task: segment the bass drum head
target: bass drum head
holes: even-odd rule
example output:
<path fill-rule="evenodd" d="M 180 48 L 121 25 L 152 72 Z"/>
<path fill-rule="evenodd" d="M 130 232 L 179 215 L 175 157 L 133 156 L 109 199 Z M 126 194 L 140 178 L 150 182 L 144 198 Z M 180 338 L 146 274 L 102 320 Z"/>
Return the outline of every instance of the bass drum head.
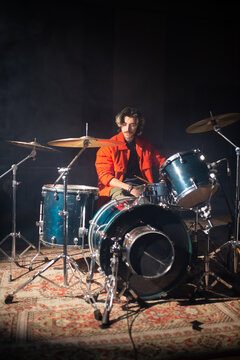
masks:
<path fill-rule="evenodd" d="M 127 284 L 128 290 L 144 300 L 154 299 L 158 298 L 178 285 L 184 277 L 190 265 L 192 251 L 191 242 L 185 225 L 177 214 L 167 209 L 151 204 L 136 205 L 129 198 L 118 201 L 114 200 L 107 204 L 92 220 L 93 226 L 99 223 L 97 227 L 102 230 L 98 232 L 90 229 L 89 247 L 92 251 L 96 250 L 98 259 L 100 266 L 107 276 L 111 274 L 110 260 L 112 255 L 111 250 L 113 243 L 112 238 L 117 237 L 123 251 L 119 257 L 118 279 L 118 287 L 122 288 Z M 161 253 L 166 255 L 167 263 L 163 271 L 160 271 L 161 267 L 154 268 L 156 261 L 150 262 L 146 254 L 150 250 L 156 254 L 157 260 L 162 261 L 161 257 Z M 129 234 L 134 234 L 134 232 L 138 232 L 136 239 L 131 248 L 131 252 L 129 257 L 130 263 L 125 254 L 125 244 Z M 138 229 L 143 229 L 143 235 L 141 238 Z M 152 230 L 147 231 L 148 228 Z"/>

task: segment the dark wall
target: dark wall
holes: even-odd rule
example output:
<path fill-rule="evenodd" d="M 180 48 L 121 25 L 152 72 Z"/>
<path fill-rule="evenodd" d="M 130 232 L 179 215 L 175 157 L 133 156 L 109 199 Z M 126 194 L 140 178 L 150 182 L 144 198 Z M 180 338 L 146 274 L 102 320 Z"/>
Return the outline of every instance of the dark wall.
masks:
<path fill-rule="evenodd" d="M 85 136 L 87 122 L 90 136 L 109 139 L 115 132 L 114 115 L 126 105 L 138 106 L 143 112 L 147 121 L 144 135 L 168 157 L 180 151 L 200 148 L 209 162 L 225 157 L 229 159 L 233 177 L 227 178 L 224 163 L 219 166 L 219 178 L 223 183 L 228 199 L 233 205 L 236 159 L 234 147 L 214 132 L 187 134 L 185 130 L 190 125 L 209 116 L 210 109 L 216 115 L 239 111 L 239 58 L 239 23 L 234 2 L 191 5 L 182 1 L 180 5 L 170 2 L 160 8 L 153 3 L 113 2 L 91 1 L 80 1 L 78 5 L 49 5 L 37 4 L 25 6 L 11 3 L 3 8 L 0 15 L 1 32 L 0 83 L 0 147 L 1 153 L 0 168 L 1 174 L 28 155 L 30 150 L 7 143 L 6 140 L 33 142 L 35 137 L 42 146 L 55 139 Z M 42 185 L 54 182 L 58 175 L 57 168 L 68 164 L 79 150 L 63 148 L 60 152 L 38 151 L 36 160 L 28 160 L 18 167 L 17 177 L 20 182 L 17 193 L 18 207 L 18 230 L 31 229 L 34 237 L 38 235 L 34 222 L 38 220 Z M 94 165 L 96 149 L 87 149 L 75 163 L 69 175 L 69 183 L 96 186 L 97 178 Z M 11 172 L 1 180 L 1 201 L 2 237 L 11 230 Z M 222 129 L 224 134 L 239 145 L 239 122 Z M 227 208 L 223 191 L 219 191 L 214 200 L 214 210 Z"/>

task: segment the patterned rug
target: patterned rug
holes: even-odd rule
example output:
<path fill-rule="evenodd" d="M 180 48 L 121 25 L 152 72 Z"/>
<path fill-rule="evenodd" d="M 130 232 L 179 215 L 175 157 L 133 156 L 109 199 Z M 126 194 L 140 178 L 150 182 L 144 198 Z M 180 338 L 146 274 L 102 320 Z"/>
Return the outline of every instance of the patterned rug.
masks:
<path fill-rule="evenodd" d="M 78 359 L 82 357 L 86 359 L 139 359 L 207 359 L 240 359 L 240 303 L 240 299 L 222 284 L 213 288 L 212 292 L 206 297 L 199 293 L 195 300 L 190 302 L 189 297 L 193 292 L 193 287 L 191 283 L 182 284 L 161 299 L 148 301 L 143 304 L 127 299 L 124 295 L 114 302 L 110 315 L 110 323 L 108 327 L 103 326 L 102 321 L 96 320 L 94 303 L 88 301 L 89 295 L 87 276 L 87 266 L 81 254 L 73 254 L 74 261 L 77 265 L 77 269 L 71 271 L 68 267 L 65 274 L 61 256 L 50 267 L 48 262 L 44 262 L 45 258 L 56 260 L 56 253 L 52 250 L 46 250 L 43 255 L 39 255 L 32 264 L 33 270 L 28 272 L 29 260 L 34 255 L 29 251 L 23 263 L 13 264 L 12 269 L 12 281 L 9 281 L 10 267 L 9 261 L 3 259 L 0 263 L 0 335 L 1 354 L 8 353 L 8 359 Z M 104 278 L 99 272 L 95 270 L 90 290 L 94 292 L 104 284 Z M 103 314 L 105 308 L 106 292 L 102 291 L 97 299 L 96 305 L 98 310 Z M 72 287 L 65 287 L 66 276 Z M 5 302 L 11 296 L 10 304 Z"/>

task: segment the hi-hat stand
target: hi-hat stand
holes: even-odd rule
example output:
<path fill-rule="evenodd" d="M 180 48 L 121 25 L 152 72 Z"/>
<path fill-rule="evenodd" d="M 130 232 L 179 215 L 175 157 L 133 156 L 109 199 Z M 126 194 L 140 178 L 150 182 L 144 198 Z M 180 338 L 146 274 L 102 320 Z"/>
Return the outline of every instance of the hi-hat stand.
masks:
<path fill-rule="evenodd" d="M 19 267 L 20 266 L 17 259 L 21 259 L 24 254 L 31 248 L 37 250 L 36 246 L 26 239 L 20 232 L 16 233 L 16 197 L 17 187 L 19 184 L 17 181 L 17 170 L 19 166 L 27 160 L 31 158 L 36 159 L 36 150 L 37 149 L 33 148 L 32 152 L 26 157 L 16 164 L 13 164 L 10 169 L 1 175 L 0 179 L 12 171 L 12 228 L 12 232 L 3 238 L 0 243 L 0 251 L 10 260 L 10 270 L 9 281 L 12 281 L 12 267 L 14 261 Z M 17 257 L 16 254 L 16 238 L 21 238 L 24 242 L 28 244 L 27 248 L 21 252 Z M 10 236 L 12 238 L 12 242 L 11 257 L 1 248 L 1 246 Z M 31 266 L 29 266 L 29 271 L 32 271 Z"/>
<path fill-rule="evenodd" d="M 235 148 L 236 158 L 236 179 L 235 200 L 234 221 L 234 232 L 233 239 L 224 244 L 220 247 L 220 250 L 230 245 L 233 250 L 233 272 L 236 273 L 238 272 L 238 257 L 240 252 L 239 231 L 239 213 L 240 209 L 239 198 L 239 164 L 240 148 L 231 141 L 223 134 L 221 133 L 221 129 L 218 125 L 211 112 L 210 113 L 211 117 L 211 121 L 214 131 L 222 137 Z"/>

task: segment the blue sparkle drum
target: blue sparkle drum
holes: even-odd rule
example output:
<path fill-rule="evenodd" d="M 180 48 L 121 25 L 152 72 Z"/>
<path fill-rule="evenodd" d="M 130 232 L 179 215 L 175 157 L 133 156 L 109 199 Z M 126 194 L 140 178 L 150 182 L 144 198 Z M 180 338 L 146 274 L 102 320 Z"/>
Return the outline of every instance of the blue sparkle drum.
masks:
<path fill-rule="evenodd" d="M 146 300 L 159 298 L 164 294 L 172 289 L 182 281 L 190 265 L 192 255 L 192 248 L 190 239 L 185 225 L 180 218 L 178 214 L 162 207 L 151 203 L 138 204 L 136 199 L 132 197 L 129 197 L 118 200 L 113 200 L 103 206 L 98 211 L 90 222 L 88 237 L 89 247 L 91 256 L 95 259 L 106 276 L 111 274 L 111 251 L 114 239 L 118 239 L 120 250 L 118 269 L 118 290 L 121 291 L 128 283 L 128 288 L 132 294 Z"/>
<path fill-rule="evenodd" d="M 91 220 L 96 212 L 98 195 L 98 189 L 99 188 L 81 185 L 67 185 L 67 208 L 68 214 L 67 219 L 68 227 L 67 246 L 71 248 L 72 246 L 77 247 L 88 247 L 88 229 L 90 220 Z M 42 186 L 42 196 L 43 200 L 41 204 L 39 227 L 40 240 L 43 244 L 58 248 L 58 247 L 62 248 L 64 244 L 64 221 L 63 216 L 64 194 L 64 189 L 63 185 L 59 184 L 54 187 L 52 184 Z"/>
<path fill-rule="evenodd" d="M 209 170 L 203 156 L 199 150 L 190 150 L 192 151 L 181 152 L 169 157 L 164 163 L 160 169 L 174 200 L 173 200 L 176 205 L 186 208 L 192 208 L 209 200 L 214 193 L 218 190 L 219 186 L 214 178 L 211 178 Z"/>

